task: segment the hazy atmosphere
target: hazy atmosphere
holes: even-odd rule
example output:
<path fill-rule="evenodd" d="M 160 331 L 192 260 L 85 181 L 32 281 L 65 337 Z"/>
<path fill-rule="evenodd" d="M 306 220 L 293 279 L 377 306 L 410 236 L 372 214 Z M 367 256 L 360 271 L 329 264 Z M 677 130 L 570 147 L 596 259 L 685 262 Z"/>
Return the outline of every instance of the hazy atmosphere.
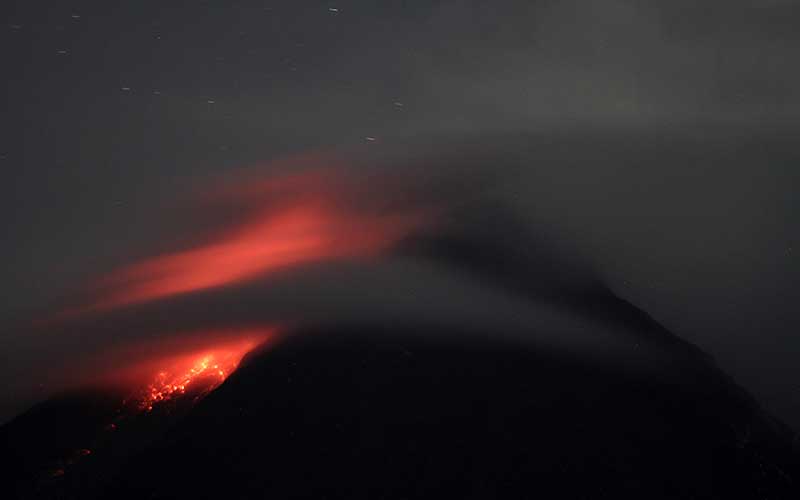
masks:
<path fill-rule="evenodd" d="M 0 403 L 2 421 L 85 375 L 85 366 L 103 366 L 99 354 L 153 338 L 168 339 L 194 329 L 350 321 L 400 322 L 420 317 L 446 325 L 498 327 L 526 340 L 617 363 L 657 367 L 655 350 L 631 357 L 600 329 L 588 332 L 583 316 L 521 301 L 509 285 L 468 271 L 438 246 L 419 245 L 433 233 L 465 235 L 494 249 L 505 263 L 487 273 L 496 277 L 512 272 L 566 291 L 602 287 L 640 308 L 678 336 L 707 352 L 774 415 L 800 430 L 800 263 L 800 173 L 800 64 L 800 5 L 792 1 L 444 1 L 106 2 L 14 2 L 3 7 L 2 48 L 6 102 L 0 123 L 2 228 L 0 321 L 3 387 Z M 183 266 L 213 266 L 215 245 L 247 243 L 262 214 L 294 217 L 323 232 L 324 253 L 285 230 L 291 258 L 227 275 L 189 276 Z M 532 249 L 522 261 L 509 258 L 521 247 Z M 300 200 L 313 200 L 311 211 L 294 211 Z M 149 270 L 150 278 L 124 274 L 130 269 Z M 271 193 L 265 205 L 254 194 Z"/>

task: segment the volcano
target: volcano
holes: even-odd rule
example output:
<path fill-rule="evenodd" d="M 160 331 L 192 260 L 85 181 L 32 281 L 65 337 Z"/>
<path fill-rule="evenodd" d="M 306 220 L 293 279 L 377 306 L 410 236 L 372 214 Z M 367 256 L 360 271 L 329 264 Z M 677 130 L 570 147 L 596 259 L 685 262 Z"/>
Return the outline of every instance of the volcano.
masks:
<path fill-rule="evenodd" d="M 308 269 L 295 286 L 272 290 L 256 286 L 221 295 L 184 297 L 185 303 L 144 304 L 122 316 L 103 315 L 97 324 L 145 328 L 148 319 L 179 318 L 192 324 L 267 321 L 269 308 L 291 294 L 306 321 L 243 330 L 241 342 L 221 330 L 211 344 L 184 352 L 193 336 L 164 336 L 173 343 L 150 366 L 155 370 L 139 390 L 97 389 L 62 395 L 38 405 L 1 427 L 3 485 L 11 498 L 73 499 L 290 498 L 473 498 L 800 499 L 800 458 L 793 433 L 765 412 L 700 349 L 670 332 L 643 310 L 614 293 L 591 266 L 546 238 L 535 239 L 512 216 L 483 208 L 453 216 L 447 227 L 416 235 L 379 263 L 361 261 L 315 279 L 352 287 L 304 287 L 302 279 L 316 276 Z M 346 293 L 351 300 L 352 315 L 318 314 Z"/>
<path fill-rule="evenodd" d="M 695 349 L 670 346 L 671 375 L 644 375 L 560 353 L 474 333 L 432 331 L 435 326 L 359 326 L 299 330 L 277 345 L 253 350 L 221 385 L 197 403 L 186 396 L 176 397 L 169 405 L 126 418 L 116 431 L 105 431 L 99 446 L 97 437 L 109 420 L 119 416 L 110 393 L 68 395 L 33 409 L 2 427 L 7 490 L 22 498 L 527 498 L 541 495 L 550 498 L 797 498 L 798 460 L 790 432 L 759 409 L 758 405 Z M 69 449 L 78 451 L 69 467 L 54 474 L 48 465 Z"/>

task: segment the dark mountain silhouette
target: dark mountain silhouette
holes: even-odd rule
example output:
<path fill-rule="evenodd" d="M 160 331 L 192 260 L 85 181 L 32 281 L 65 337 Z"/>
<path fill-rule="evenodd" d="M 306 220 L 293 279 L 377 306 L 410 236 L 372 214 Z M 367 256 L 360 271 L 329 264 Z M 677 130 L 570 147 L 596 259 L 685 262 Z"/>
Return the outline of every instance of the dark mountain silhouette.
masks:
<path fill-rule="evenodd" d="M 105 446 L 61 476 L 39 484 L 38 495 L 50 498 L 397 498 L 429 497 L 524 498 L 541 495 L 559 498 L 796 498 L 798 462 L 789 433 L 762 413 L 757 406 L 713 367 L 698 365 L 697 358 L 675 351 L 676 363 L 685 369 L 668 380 L 641 376 L 509 342 L 422 335 L 407 328 L 342 328 L 301 332 L 276 347 L 252 354 L 224 384 L 186 413 L 139 416 L 160 421 L 144 441 L 136 432 Z M 36 427 L 57 428 L 67 418 L 79 419 L 74 409 L 53 406 L 24 415 L 3 429 L 17 441 L 36 438 Z M 27 453 L 27 449 L 4 450 L 13 463 L 21 458 L 8 453 Z M 74 429 L 62 425 L 61 431 L 73 437 Z M 142 445 L 131 448 L 131 439 Z"/>
<path fill-rule="evenodd" d="M 402 251 L 434 260 L 441 265 L 456 269 L 484 285 L 522 296 L 535 303 L 552 305 L 560 308 L 570 316 L 586 318 L 617 329 L 620 335 L 631 334 L 634 340 L 650 340 L 666 347 L 692 351 L 700 357 L 707 357 L 704 353 L 670 332 L 644 311 L 611 291 L 589 259 L 574 248 L 574 244 L 540 226 L 537 231 L 531 231 L 530 223 L 523 220 L 518 213 L 503 206 L 483 202 L 475 205 L 468 204 L 450 216 L 445 227 L 418 235 L 406 241 Z"/>
<path fill-rule="evenodd" d="M 254 350 L 222 385 L 195 404 L 192 394 L 142 413 L 120 405 L 122 395 L 100 392 L 73 394 L 39 405 L 0 428 L 5 489 L 18 498 L 132 499 L 147 498 L 546 498 L 717 498 L 800 499 L 800 461 L 792 433 L 761 410 L 755 401 L 718 369 L 708 355 L 669 332 L 646 313 L 613 294 L 578 256 L 531 238 L 508 214 L 483 210 L 462 215 L 445 231 L 409 240 L 399 252 L 433 260 L 501 292 L 552 306 L 569 318 L 578 317 L 614 335 L 616 354 L 640 360 L 630 365 L 609 360 L 528 340 L 540 332 L 507 332 L 478 325 L 414 320 L 392 325 L 377 321 L 298 328 L 276 345 Z M 659 366 L 649 370 L 649 359 L 658 359 Z"/>

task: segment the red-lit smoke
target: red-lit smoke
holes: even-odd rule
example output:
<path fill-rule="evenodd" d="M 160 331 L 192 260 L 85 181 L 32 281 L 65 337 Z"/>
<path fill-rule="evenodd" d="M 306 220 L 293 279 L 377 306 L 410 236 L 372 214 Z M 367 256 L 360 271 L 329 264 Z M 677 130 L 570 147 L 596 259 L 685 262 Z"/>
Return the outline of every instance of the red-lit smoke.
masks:
<path fill-rule="evenodd" d="M 80 364 L 88 369 L 76 370 L 70 362 L 69 371 L 78 381 L 112 379 L 131 368 L 140 370 L 133 386 L 146 388 L 136 397 L 142 409 L 181 394 L 210 391 L 225 379 L 245 354 L 276 325 L 255 325 L 260 332 L 256 339 L 229 332 L 200 349 L 191 340 L 208 336 L 208 328 L 215 331 L 235 328 L 253 322 L 230 317 L 230 325 L 218 322 L 213 325 L 181 324 L 179 319 L 171 321 L 167 331 L 126 332 L 130 339 L 150 338 L 147 348 L 129 356 L 116 355 L 103 345 L 129 353 L 138 348 L 134 343 L 115 339 L 113 310 L 144 303 L 155 303 L 188 294 L 208 291 L 266 278 L 271 273 L 294 266 L 335 260 L 373 257 L 389 250 L 401 240 L 432 220 L 431 211 L 405 199 L 392 197 L 394 184 L 384 175 L 357 177 L 341 165 L 328 162 L 325 157 L 294 158 L 288 164 L 271 166 L 271 170 L 291 171 L 289 175 L 250 178 L 246 181 L 225 179 L 200 189 L 192 215 L 183 227 L 177 228 L 178 240 L 193 242 L 120 267 L 99 277 L 77 307 L 69 307 L 51 321 L 40 324 L 44 328 L 57 327 L 66 332 L 85 332 L 84 324 L 109 337 L 94 339 Z M 104 366 L 104 377 L 90 367 Z M 186 335 L 185 328 L 196 332 Z M 304 162 L 311 162 L 304 171 Z"/>
<path fill-rule="evenodd" d="M 145 259 L 112 272 L 100 281 L 98 298 L 89 306 L 77 311 L 84 313 L 162 299 L 178 295 L 244 282 L 290 266 L 333 259 L 371 256 L 387 249 L 429 219 L 420 210 L 376 209 L 352 198 L 356 191 L 348 187 L 329 170 L 318 171 L 229 186 L 215 191 L 211 195 L 248 207 L 231 225 L 193 246 Z"/>

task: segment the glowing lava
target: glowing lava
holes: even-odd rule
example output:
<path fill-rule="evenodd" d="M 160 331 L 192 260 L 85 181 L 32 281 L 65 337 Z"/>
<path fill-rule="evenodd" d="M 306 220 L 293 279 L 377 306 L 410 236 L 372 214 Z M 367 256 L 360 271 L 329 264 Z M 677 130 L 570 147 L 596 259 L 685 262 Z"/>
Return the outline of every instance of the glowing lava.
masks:
<path fill-rule="evenodd" d="M 143 391 L 135 399 L 136 406 L 141 410 L 151 411 L 155 405 L 172 400 L 186 394 L 190 394 L 197 398 L 204 396 L 220 385 L 238 366 L 243 356 L 249 352 L 258 345 L 257 341 L 248 339 L 166 359 L 159 362 L 160 368 Z"/>

